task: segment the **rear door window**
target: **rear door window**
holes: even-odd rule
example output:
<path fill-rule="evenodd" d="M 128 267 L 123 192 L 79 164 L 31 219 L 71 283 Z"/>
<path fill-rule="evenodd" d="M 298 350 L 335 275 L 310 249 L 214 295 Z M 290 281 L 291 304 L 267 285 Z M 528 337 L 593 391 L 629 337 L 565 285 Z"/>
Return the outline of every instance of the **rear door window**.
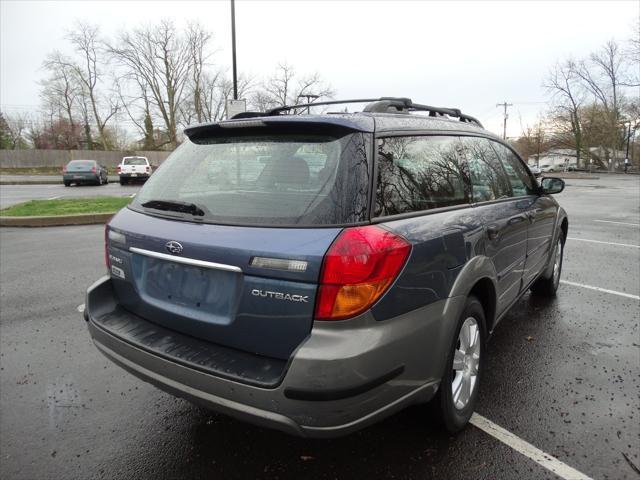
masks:
<path fill-rule="evenodd" d="M 465 146 L 465 150 L 467 159 L 472 187 L 473 202 L 480 202 L 496 200 L 504 198 L 508 198 L 512 196 L 511 186 L 498 156 L 487 139 L 476 137 L 466 137 L 461 140 Z"/>
<path fill-rule="evenodd" d="M 402 136 L 400 137 L 387 137 L 378 139 L 378 155 L 376 200 L 374 212 L 375 216 L 384 216 L 421 211 L 469 203 L 468 172 L 466 168 L 462 143 L 459 137 L 445 136 Z"/>
<path fill-rule="evenodd" d="M 145 210 L 142 204 L 154 200 L 187 202 L 195 204 L 205 212 L 203 220 L 213 223 L 226 223 L 246 225 L 292 225 L 305 226 L 350 224 L 367 220 L 370 177 L 369 160 L 370 134 L 354 133 L 339 138 L 319 135 L 278 135 L 223 137 L 184 142 L 149 180 L 133 201 L 132 208 Z"/>

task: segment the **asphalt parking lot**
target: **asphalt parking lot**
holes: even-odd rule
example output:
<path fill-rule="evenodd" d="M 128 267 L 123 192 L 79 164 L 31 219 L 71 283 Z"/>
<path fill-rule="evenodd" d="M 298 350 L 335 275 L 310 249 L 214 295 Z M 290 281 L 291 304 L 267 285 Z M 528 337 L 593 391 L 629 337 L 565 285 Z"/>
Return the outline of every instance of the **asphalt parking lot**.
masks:
<path fill-rule="evenodd" d="M 15 204 L 31 200 L 39 199 L 40 200 L 62 198 L 96 197 L 100 196 L 122 196 L 131 195 L 137 192 L 140 188 L 141 184 L 132 184 L 122 186 L 117 182 L 99 186 L 87 185 L 79 186 L 73 185 L 66 188 L 60 181 L 60 184 L 7 185 L 7 184 L 0 185 L 0 208 L 5 208 Z"/>
<path fill-rule="evenodd" d="M 0 229 L 0 478 L 8 479 L 75 478 L 279 478 L 445 478 L 516 479 L 560 478 L 518 451 L 517 442 L 497 438 L 472 425 L 455 437 L 435 429 L 423 409 L 410 409 L 353 435 L 332 440 L 306 440 L 255 427 L 201 409 L 144 384 L 109 362 L 93 347 L 79 310 L 86 287 L 103 274 L 103 226 Z M 477 413 L 589 478 L 640 479 L 640 279 L 640 176 L 611 175 L 597 180 L 567 180 L 567 189 L 557 197 L 568 212 L 570 224 L 563 273 L 563 283 L 555 300 L 542 299 L 526 294 L 501 323 L 491 340 Z"/>

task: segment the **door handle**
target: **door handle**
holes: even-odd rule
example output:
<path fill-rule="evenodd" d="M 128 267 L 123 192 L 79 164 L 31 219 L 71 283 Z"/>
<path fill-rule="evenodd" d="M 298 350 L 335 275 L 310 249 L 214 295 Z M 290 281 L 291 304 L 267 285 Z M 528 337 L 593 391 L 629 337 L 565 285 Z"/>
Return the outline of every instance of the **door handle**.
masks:
<path fill-rule="evenodd" d="M 490 240 L 495 240 L 499 237 L 500 233 L 500 228 L 496 225 L 490 225 L 486 227 L 486 232 L 489 239 Z"/>
<path fill-rule="evenodd" d="M 526 221 L 527 217 L 524 215 L 519 215 L 509 219 L 507 222 L 508 225 L 513 225 L 520 222 Z"/>
<path fill-rule="evenodd" d="M 528 216 L 531 222 L 532 221 L 533 221 L 538 214 L 544 210 L 541 208 L 533 208 L 535 209 L 531 209 L 528 213 Z"/>

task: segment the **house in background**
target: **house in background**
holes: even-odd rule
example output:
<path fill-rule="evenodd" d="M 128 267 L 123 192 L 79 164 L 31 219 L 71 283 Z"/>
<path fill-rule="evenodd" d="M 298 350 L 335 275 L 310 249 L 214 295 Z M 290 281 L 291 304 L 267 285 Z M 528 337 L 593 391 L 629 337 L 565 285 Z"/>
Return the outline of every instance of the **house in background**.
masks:
<path fill-rule="evenodd" d="M 611 152 L 610 150 L 601 146 L 599 147 L 590 147 L 588 156 L 584 153 L 581 155 L 579 167 L 584 168 L 589 165 L 589 160 L 593 160 L 592 164 L 594 168 L 603 168 L 610 170 L 623 168 L 625 155 L 624 151 Z M 547 165 L 561 169 L 568 167 L 577 167 L 577 157 L 575 149 L 551 149 L 540 154 L 539 159 L 537 154 L 530 155 L 528 161 L 529 165 L 537 165 L 541 167 Z M 608 163 L 611 158 L 611 164 Z"/>
<path fill-rule="evenodd" d="M 537 154 L 533 154 L 529 156 L 529 164 L 541 166 L 548 165 L 555 167 L 562 168 L 566 165 L 576 164 L 577 160 L 576 150 L 572 149 L 553 149 L 540 153 L 539 159 Z"/>

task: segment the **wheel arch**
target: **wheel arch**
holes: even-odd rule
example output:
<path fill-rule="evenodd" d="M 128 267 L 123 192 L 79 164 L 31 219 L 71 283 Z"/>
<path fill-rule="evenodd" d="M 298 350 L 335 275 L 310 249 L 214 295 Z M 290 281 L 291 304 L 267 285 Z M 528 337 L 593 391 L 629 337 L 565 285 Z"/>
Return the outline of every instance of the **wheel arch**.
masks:
<path fill-rule="evenodd" d="M 482 305 L 485 312 L 486 321 L 487 325 L 485 325 L 487 332 L 490 332 L 495 324 L 497 316 L 497 306 L 498 302 L 497 291 L 497 276 L 494 264 L 490 258 L 485 256 L 476 256 L 468 262 L 459 273 L 451 289 L 450 297 L 459 296 L 467 297 L 471 295 L 476 296 Z"/>

